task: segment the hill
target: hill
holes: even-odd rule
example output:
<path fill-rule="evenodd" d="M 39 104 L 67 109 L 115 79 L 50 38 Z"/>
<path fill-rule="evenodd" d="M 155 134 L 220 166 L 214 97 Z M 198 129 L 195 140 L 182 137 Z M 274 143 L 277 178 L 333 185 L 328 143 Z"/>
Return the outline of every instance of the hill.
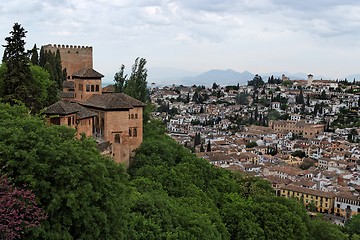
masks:
<path fill-rule="evenodd" d="M 210 70 L 206 72 L 196 76 L 188 77 L 184 77 L 182 80 L 182 84 L 187 85 L 194 85 L 192 84 L 200 85 L 204 85 L 208 86 L 214 83 L 215 82 L 221 85 L 235 85 L 239 83 L 241 85 L 247 84 L 247 81 L 251 80 L 254 76 L 254 74 L 247 71 L 242 72 L 238 72 L 231 69 L 226 69 L 228 70 Z"/>

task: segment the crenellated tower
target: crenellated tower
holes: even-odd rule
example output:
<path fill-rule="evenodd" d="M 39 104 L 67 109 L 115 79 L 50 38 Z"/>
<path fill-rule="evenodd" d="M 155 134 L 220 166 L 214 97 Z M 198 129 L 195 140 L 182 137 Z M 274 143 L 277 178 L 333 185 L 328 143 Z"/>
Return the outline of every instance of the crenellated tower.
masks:
<path fill-rule="evenodd" d="M 85 46 L 65 45 L 55 44 L 53 45 L 50 44 L 42 46 L 45 51 L 50 51 L 55 53 L 58 49 L 61 57 L 62 64 L 62 68 L 67 70 L 67 79 L 70 80 L 72 75 L 76 72 L 82 69 L 87 68 L 93 68 L 93 50 L 91 46 Z"/>

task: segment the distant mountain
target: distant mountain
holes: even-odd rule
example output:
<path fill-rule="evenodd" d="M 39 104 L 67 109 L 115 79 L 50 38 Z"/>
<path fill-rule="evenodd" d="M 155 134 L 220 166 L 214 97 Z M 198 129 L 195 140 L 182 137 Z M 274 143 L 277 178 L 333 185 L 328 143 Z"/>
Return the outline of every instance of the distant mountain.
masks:
<path fill-rule="evenodd" d="M 202 85 L 209 86 L 213 84 L 214 83 L 216 83 L 220 85 L 236 85 L 238 84 L 243 85 L 247 84 L 248 81 L 253 79 L 254 75 L 254 74 L 247 71 L 242 72 L 242 73 L 230 69 L 226 70 L 211 70 L 196 76 L 182 78 L 182 81 L 181 81 L 183 85 Z"/>
<path fill-rule="evenodd" d="M 199 74 L 199 72 L 189 71 L 175 68 L 167 67 L 151 67 L 149 68 L 148 69 L 148 78 L 147 80 L 149 84 L 154 83 L 159 86 L 164 85 L 181 84 L 182 78 L 185 76 L 194 75 Z"/>

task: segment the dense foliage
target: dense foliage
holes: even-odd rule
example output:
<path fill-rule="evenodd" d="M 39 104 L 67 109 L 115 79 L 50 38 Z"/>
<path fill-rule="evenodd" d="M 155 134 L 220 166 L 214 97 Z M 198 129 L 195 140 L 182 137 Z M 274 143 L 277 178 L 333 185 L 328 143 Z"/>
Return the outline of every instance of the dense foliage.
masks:
<path fill-rule="evenodd" d="M 130 170 L 131 182 L 137 189 L 139 196 L 135 201 L 135 208 L 132 208 L 132 214 L 145 220 L 152 227 L 143 239 L 151 238 L 158 239 L 164 239 L 166 235 L 171 239 L 178 239 L 174 236 L 184 239 L 308 239 L 310 235 L 309 229 L 311 225 L 309 217 L 302 206 L 295 201 L 274 196 L 271 188 L 267 182 L 258 178 L 246 177 L 236 173 L 214 167 L 204 160 L 196 157 L 180 145 L 164 134 L 164 130 L 157 122 L 151 122 L 145 128 L 145 139 L 142 145 L 138 150 Z M 161 195 L 161 202 L 145 204 L 144 199 Z M 191 226 L 186 233 L 188 235 L 182 235 L 183 224 Z M 185 215 L 180 215 L 177 211 L 177 206 Z M 193 232 L 194 228 L 203 230 Z M 162 207 L 167 208 L 164 214 Z M 158 234 L 152 230 L 158 229 Z M 171 235 L 175 232 L 180 235 Z M 143 226 L 147 230 L 149 226 Z M 169 228 L 174 230 L 169 232 Z"/>
<path fill-rule="evenodd" d="M 26 185 L 34 192 L 38 205 L 47 213 L 47 220 L 37 228 L 28 229 L 24 233 L 27 239 L 317 239 L 321 235 L 321 239 L 343 239 L 348 236 L 337 226 L 318 220 L 311 220 L 302 205 L 294 200 L 274 196 L 272 189 L 266 181 L 215 167 L 203 159 L 198 158 L 165 134 L 165 129 L 160 122 L 152 120 L 146 124 L 143 143 L 137 151 L 128 174 L 123 167 L 100 155 L 93 140 L 85 138 L 76 141 L 74 131 L 66 127 L 45 125 L 42 119 L 30 115 L 25 107 L 0 104 L 0 169 L 18 186 Z M 346 228 L 353 238 L 357 238 L 356 218 Z M 319 227 L 327 229 L 326 233 L 319 231 Z"/>
<path fill-rule="evenodd" d="M 26 32 L 20 24 L 15 23 L 9 37 L 5 37 L 6 43 L 3 57 L 3 61 L 0 67 L 0 97 L 3 102 L 7 102 L 13 104 L 20 102 L 24 103 L 32 112 L 36 113 L 45 107 L 59 100 L 59 92 L 62 88 L 62 83 L 65 78 L 65 76 L 61 69 L 61 64 L 60 53 L 50 53 L 46 52 L 41 55 L 39 62 L 36 45 L 34 47 L 31 51 L 25 51 L 25 42 L 24 40 Z M 44 63 L 44 65 L 39 65 L 38 63 Z"/>
<path fill-rule="evenodd" d="M 24 40 L 26 32 L 23 27 L 19 24 L 15 23 L 9 37 L 5 38 L 6 43 L 2 62 L 5 64 L 5 70 L 3 73 L 1 87 L 2 85 L 1 93 L 0 97 L 5 101 L 10 103 L 14 103 L 19 100 L 23 102 L 32 110 L 38 110 L 39 103 L 36 97 L 37 94 L 36 87 L 33 83 L 33 78 L 30 69 L 30 61 L 25 50 L 25 42 Z"/>
<path fill-rule="evenodd" d="M 115 92 L 122 92 L 139 100 L 146 103 L 148 99 L 147 84 L 147 70 L 145 66 L 147 62 L 145 58 L 136 58 L 132 68 L 131 74 L 130 74 L 129 78 L 124 74 L 125 66 L 123 65 L 121 66 L 119 72 L 115 73 L 114 80 L 114 87 Z"/>
<path fill-rule="evenodd" d="M 111 159 L 103 158 L 99 153 L 93 140 L 84 138 L 80 140 L 75 139 L 75 131 L 67 127 L 55 126 L 45 126 L 43 120 L 29 115 L 25 107 L 0 104 L 0 169 L 19 186 L 26 184 L 37 197 L 39 205 L 48 214 L 48 219 L 39 228 L 28 231 L 29 239 L 110 239 L 125 238 L 126 232 L 129 193 L 127 185 L 127 174 L 123 167 L 114 163 Z"/>

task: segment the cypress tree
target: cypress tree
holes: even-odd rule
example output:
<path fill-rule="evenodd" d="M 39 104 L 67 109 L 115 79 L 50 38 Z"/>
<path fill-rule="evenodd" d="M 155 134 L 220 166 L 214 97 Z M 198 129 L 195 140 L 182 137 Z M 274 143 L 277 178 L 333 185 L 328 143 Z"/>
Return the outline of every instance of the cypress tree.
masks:
<path fill-rule="evenodd" d="M 119 72 L 115 73 L 114 80 L 115 84 L 114 85 L 114 91 L 118 93 L 123 93 L 126 87 L 127 79 L 127 75 L 124 75 L 124 71 L 125 67 L 123 64 L 120 68 Z"/>
<path fill-rule="evenodd" d="M 39 65 L 39 61 L 38 50 L 36 44 L 34 44 L 34 46 L 32 50 L 31 51 L 31 57 L 30 59 L 33 65 Z"/>
<path fill-rule="evenodd" d="M 132 72 L 127 83 L 127 85 L 124 92 L 130 96 L 131 96 L 143 102 L 146 102 L 147 98 L 147 70 L 145 67 L 146 63 L 147 63 L 146 59 L 142 58 L 136 58 L 134 65 L 132 67 Z"/>
<path fill-rule="evenodd" d="M 208 140 L 207 147 L 206 151 L 209 152 L 211 152 L 211 145 L 210 140 Z"/>
<path fill-rule="evenodd" d="M 15 23 L 11 32 L 10 31 L 11 36 L 5 38 L 7 44 L 2 46 L 5 47 L 3 58 L 3 62 L 6 65 L 7 69 L 4 75 L 3 84 L 2 96 L 5 101 L 13 104 L 17 101 L 21 101 L 25 103 L 25 105 L 33 109 L 34 107 L 36 92 L 36 86 L 32 86 L 32 75 L 30 69 L 30 62 L 27 54 L 25 51 L 25 43 L 24 39 L 26 36 L 27 31 L 19 24 Z"/>
<path fill-rule="evenodd" d="M 46 63 L 46 60 L 45 51 L 43 47 L 41 47 L 40 50 L 39 61 L 39 65 L 42 67 L 44 67 Z"/>

